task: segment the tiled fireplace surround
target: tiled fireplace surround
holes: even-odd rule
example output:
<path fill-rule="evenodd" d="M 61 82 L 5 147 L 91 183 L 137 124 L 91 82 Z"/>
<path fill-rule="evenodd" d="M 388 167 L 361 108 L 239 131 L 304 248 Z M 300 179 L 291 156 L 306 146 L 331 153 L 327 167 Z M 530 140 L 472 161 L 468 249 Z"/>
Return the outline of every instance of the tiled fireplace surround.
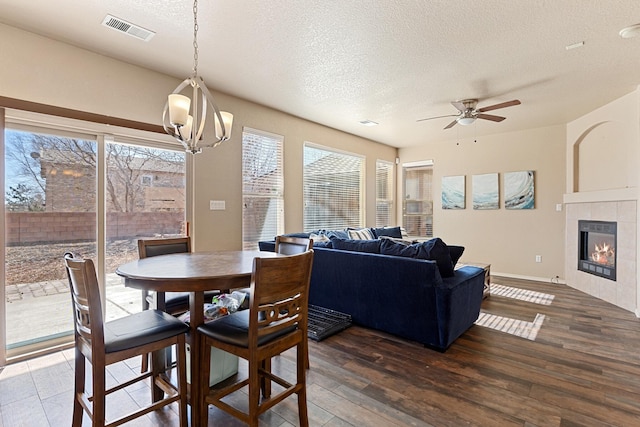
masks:
<path fill-rule="evenodd" d="M 565 278 L 568 285 L 596 297 L 611 303 L 622 308 L 640 314 L 636 311 L 637 295 L 637 214 L 637 200 L 605 201 L 583 201 L 569 202 L 565 200 L 566 205 L 565 250 Z M 577 270 L 578 258 L 578 220 L 617 221 L 617 282 Z"/>

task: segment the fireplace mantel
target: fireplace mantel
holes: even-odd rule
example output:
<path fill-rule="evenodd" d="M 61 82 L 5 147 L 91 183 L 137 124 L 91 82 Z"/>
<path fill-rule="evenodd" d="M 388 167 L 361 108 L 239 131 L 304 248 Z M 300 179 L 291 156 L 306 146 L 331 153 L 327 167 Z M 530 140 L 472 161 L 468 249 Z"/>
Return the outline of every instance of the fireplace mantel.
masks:
<path fill-rule="evenodd" d="M 639 199 L 638 188 L 634 187 L 632 188 L 626 188 L 605 190 L 568 193 L 563 195 L 563 200 L 564 204 L 582 203 L 603 202 L 626 201 L 635 201 Z"/>

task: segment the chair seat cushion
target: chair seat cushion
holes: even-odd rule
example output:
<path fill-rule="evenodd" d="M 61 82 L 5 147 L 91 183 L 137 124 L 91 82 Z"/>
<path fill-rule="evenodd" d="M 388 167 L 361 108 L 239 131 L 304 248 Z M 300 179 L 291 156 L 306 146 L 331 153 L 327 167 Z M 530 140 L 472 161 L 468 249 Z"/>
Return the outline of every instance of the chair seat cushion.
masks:
<path fill-rule="evenodd" d="M 197 328 L 198 332 L 223 342 L 241 347 L 248 348 L 248 335 L 250 310 L 242 310 L 206 323 Z M 297 326 L 291 326 L 274 333 L 263 336 L 258 339 L 258 345 L 263 345 L 270 341 L 280 337 L 296 330 Z"/>
<path fill-rule="evenodd" d="M 111 321 L 104 324 L 105 344 L 106 353 L 111 353 L 137 347 L 187 332 L 189 328 L 188 326 L 171 315 L 157 310 L 144 310 L 144 311 Z"/>

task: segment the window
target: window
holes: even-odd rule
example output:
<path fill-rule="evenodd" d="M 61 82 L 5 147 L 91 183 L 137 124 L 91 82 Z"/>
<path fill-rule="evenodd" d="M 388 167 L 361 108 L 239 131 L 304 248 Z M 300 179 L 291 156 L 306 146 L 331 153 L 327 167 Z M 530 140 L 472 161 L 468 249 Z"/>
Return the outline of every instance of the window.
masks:
<path fill-rule="evenodd" d="M 283 137 L 254 129 L 244 128 L 243 133 L 243 154 L 242 158 L 243 172 L 243 250 L 257 249 L 259 240 L 271 240 L 277 235 L 283 232 L 284 227 L 283 154 Z"/>
<path fill-rule="evenodd" d="M 390 162 L 378 160 L 376 164 L 376 227 L 382 227 L 392 225 L 391 222 L 393 215 L 393 164 Z"/>
<path fill-rule="evenodd" d="M 358 227 L 362 226 L 364 216 L 362 182 L 363 184 L 364 158 L 360 156 L 331 150 L 306 143 L 304 149 L 304 164 L 303 178 L 304 196 L 304 231 L 310 231 L 320 229 L 337 229 L 347 227 Z"/>
<path fill-rule="evenodd" d="M 426 161 L 403 164 L 403 184 L 404 188 L 403 209 L 403 225 L 409 236 L 418 237 L 433 237 L 433 202 L 432 191 L 433 161 Z"/>

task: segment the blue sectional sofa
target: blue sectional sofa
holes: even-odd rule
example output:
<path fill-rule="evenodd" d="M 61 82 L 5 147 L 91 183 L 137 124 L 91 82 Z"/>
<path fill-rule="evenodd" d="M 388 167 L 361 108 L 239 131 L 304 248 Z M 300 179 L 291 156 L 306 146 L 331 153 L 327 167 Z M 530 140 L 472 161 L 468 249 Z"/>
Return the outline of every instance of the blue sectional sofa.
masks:
<path fill-rule="evenodd" d="M 446 273 L 450 277 L 442 277 L 437 261 L 433 260 L 376 253 L 374 241 L 352 241 L 354 246 L 349 250 L 333 248 L 331 244 L 314 245 L 314 259 L 310 289 L 309 303 L 352 315 L 353 323 L 389 333 L 421 343 L 430 348 L 443 352 L 478 319 L 483 295 L 484 273 L 482 268 L 468 266 Z M 259 243 L 261 250 L 274 250 L 274 242 Z M 389 242 L 379 241 L 378 247 L 390 246 Z M 417 252 L 425 242 L 412 245 Z M 354 250 L 369 245 L 367 252 Z"/>

